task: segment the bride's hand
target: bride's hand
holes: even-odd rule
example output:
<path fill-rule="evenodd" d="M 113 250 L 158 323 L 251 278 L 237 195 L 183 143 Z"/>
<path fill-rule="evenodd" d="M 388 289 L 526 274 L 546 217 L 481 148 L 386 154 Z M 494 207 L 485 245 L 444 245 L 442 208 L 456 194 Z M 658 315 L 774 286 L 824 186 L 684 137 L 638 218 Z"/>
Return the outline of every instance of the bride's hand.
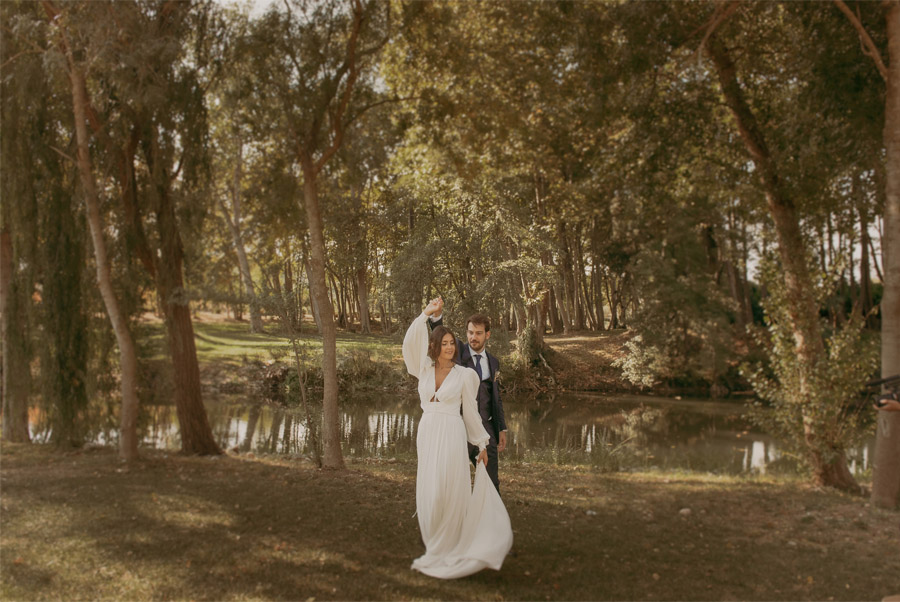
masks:
<path fill-rule="evenodd" d="M 477 465 L 477 462 L 482 462 L 486 467 L 487 461 L 487 454 L 486 449 L 483 449 L 479 454 L 476 463 Z"/>

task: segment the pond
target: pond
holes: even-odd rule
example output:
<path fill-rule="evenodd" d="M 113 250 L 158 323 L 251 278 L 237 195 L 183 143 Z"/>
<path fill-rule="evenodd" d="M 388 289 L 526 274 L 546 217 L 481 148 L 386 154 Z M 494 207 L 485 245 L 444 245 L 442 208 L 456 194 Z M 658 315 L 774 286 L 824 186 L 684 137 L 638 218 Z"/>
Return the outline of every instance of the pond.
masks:
<path fill-rule="evenodd" d="M 797 467 L 795 461 L 783 453 L 777 441 L 752 426 L 743 415 L 745 407 L 741 403 L 625 395 L 614 396 L 571 392 L 542 399 L 504 399 L 510 442 L 500 460 L 562 464 L 585 464 L 608 470 L 677 469 L 725 474 L 791 472 Z M 222 448 L 236 451 L 301 456 L 309 454 L 303 410 L 250 401 L 246 396 L 219 396 L 206 403 L 211 426 Z M 414 457 L 416 428 L 421 412 L 416 395 L 360 395 L 342 404 L 341 430 L 345 455 L 360 457 Z M 143 447 L 178 450 L 180 446 L 175 406 L 142 406 Z M 851 469 L 856 475 L 868 470 L 874 447 L 874 436 L 849 454 Z M 94 438 L 97 443 L 114 444 L 118 437 L 113 424 L 109 429 L 98 432 Z M 48 432 L 33 432 L 35 440 L 47 440 Z"/>

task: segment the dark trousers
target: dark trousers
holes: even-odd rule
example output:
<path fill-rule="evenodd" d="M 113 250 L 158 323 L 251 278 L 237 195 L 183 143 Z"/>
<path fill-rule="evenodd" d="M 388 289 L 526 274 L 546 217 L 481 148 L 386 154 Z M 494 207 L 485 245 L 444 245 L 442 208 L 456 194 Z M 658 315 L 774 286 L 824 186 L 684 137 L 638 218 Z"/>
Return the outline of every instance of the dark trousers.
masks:
<path fill-rule="evenodd" d="M 486 466 L 487 472 L 498 493 L 500 493 L 498 471 L 498 455 L 497 444 L 492 437 L 486 448 L 488 461 Z M 470 444 L 468 446 L 471 463 L 475 466 L 479 453 L 479 448 Z"/>

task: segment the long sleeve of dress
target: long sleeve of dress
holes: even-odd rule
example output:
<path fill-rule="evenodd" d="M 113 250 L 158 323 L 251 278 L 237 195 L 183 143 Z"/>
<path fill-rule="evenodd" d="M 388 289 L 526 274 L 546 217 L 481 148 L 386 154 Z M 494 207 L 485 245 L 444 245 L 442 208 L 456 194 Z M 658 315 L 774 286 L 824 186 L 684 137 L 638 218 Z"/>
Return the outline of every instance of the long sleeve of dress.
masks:
<path fill-rule="evenodd" d="M 431 361 L 427 354 L 429 335 L 429 330 L 427 324 L 428 317 L 423 311 L 412 323 L 406 333 L 402 347 L 402 353 L 408 372 L 417 378 L 420 376 L 422 369 L 428 365 Z"/>
<path fill-rule="evenodd" d="M 461 370 L 463 376 L 462 397 L 462 415 L 466 429 L 468 442 L 482 450 L 484 450 L 490 438 L 483 425 L 478 409 L 476 398 L 479 385 L 479 379 L 477 373 L 472 369 L 456 367 Z"/>

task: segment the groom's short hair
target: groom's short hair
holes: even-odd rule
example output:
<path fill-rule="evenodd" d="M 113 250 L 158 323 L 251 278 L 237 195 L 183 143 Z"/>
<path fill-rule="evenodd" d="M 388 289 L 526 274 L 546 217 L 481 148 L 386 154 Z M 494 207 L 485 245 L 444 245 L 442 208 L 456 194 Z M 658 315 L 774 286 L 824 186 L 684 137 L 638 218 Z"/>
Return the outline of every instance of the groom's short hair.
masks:
<path fill-rule="evenodd" d="M 489 317 L 483 314 L 477 313 L 469 317 L 466 323 L 467 328 L 470 323 L 476 326 L 484 326 L 485 332 L 489 332 L 491 328 L 490 321 Z"/>

